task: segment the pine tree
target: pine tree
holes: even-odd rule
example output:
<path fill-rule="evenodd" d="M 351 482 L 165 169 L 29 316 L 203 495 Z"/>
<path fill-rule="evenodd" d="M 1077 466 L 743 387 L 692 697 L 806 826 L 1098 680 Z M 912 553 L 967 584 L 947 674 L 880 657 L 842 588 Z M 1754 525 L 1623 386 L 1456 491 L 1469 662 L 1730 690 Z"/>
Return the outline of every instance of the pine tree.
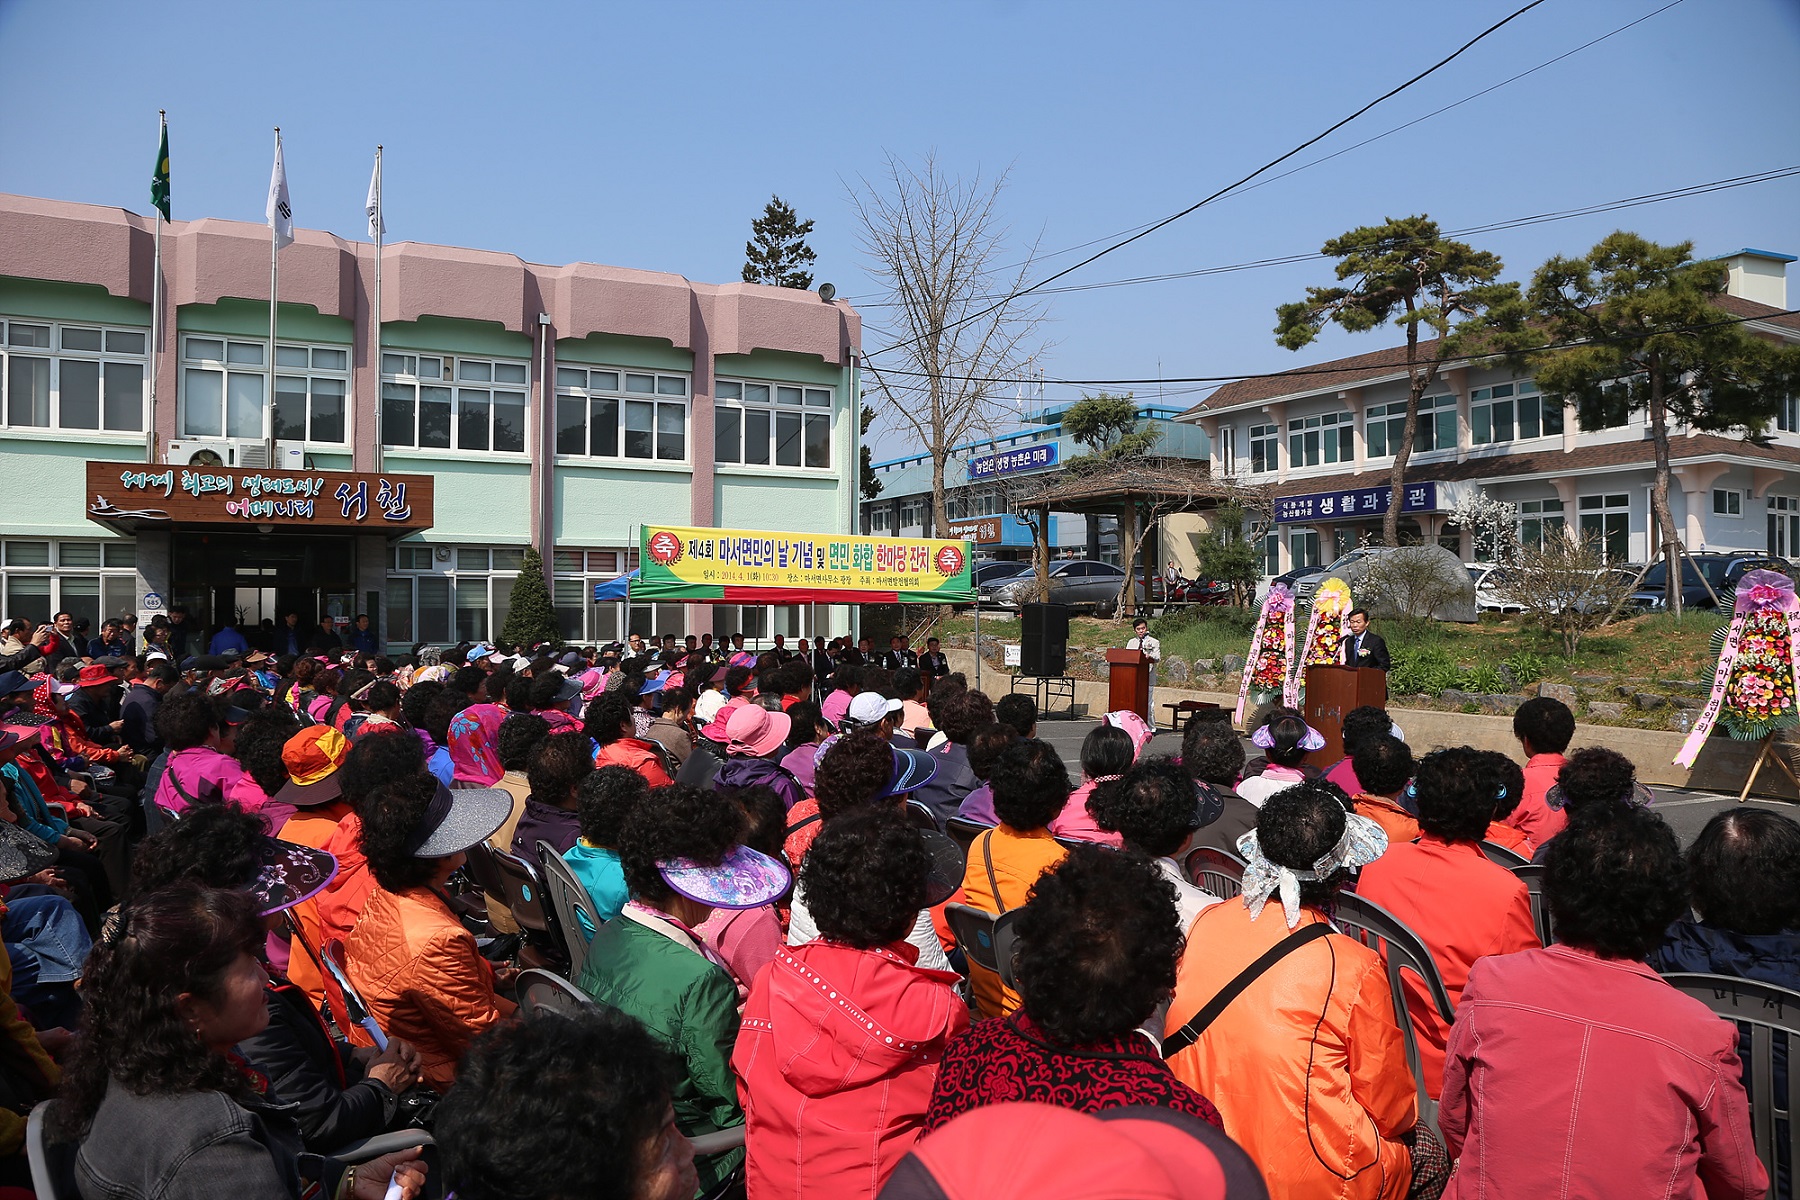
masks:
<path fill-rule="evenodd" d="M 742 281 L 803 290 L 812 288 L 813 276 L 807 268 L 816 261 L 816 255 L 804 240 L 814 229 L 814 220 L 798 221 L 796 211 L 777 196 L 772 196 L 762 216 L 752 222 L 752 238 L 745 245 L 746 261 L 742 273 Z"/>
<path fill-rule="evenodd" d="M 864 403 L 860 417 L 861 448 L 860 461 L 859 488 L 862 498 L 866 500 L 876 499 L 884 491 L 884 486 L 872 464 L 872 449 L 866 440 L 866 436 L 875 417 L 875 406 Z"/>
<path fill-rule="evenodd" d="M 557 616 L 545 577 L 542 559 L 536 548 L 528 548 L 525 552 L 523 564 L 511 590 L 508 615 L 501 632 L 500 640 L 526 649 L 545 643 L 560 644 L 562 640 Z"/>

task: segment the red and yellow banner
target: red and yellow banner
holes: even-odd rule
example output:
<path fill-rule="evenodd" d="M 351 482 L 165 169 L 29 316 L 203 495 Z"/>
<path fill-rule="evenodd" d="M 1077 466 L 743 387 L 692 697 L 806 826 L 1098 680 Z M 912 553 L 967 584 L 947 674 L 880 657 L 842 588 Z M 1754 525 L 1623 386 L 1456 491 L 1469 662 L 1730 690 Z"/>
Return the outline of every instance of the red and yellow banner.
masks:
<path fill-rule="evenodd" d="M 640 577 L 631 587 L 632 600 L 674 600 L 759 604 L 786 603 L 973 602 L 975 594 L 968 541 L 827 535 L 651 525 L 640 529 Z"/>

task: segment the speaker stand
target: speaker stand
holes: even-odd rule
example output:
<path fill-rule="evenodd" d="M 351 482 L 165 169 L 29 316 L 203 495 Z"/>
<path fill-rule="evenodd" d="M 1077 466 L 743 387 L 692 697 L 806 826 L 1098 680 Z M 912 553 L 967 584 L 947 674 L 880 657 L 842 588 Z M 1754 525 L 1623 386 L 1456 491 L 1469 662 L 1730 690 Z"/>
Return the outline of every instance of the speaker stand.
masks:
<path fill-rule="evenodd" d="M 1074 719 L 1075 691 L 1075 679 L 1070 676 L 1043 676 L 1016 674 L 1011 677 L 1009 692 L 1022 691 L 1021 682 L 1028 682 L 1038 708 L 1040 717 L 1059 717 L 1065 719 Z M 1053 700 L 1062 700 L 1066 706 L 1060 713 L 1052 710 L 1051 705 Z"/>

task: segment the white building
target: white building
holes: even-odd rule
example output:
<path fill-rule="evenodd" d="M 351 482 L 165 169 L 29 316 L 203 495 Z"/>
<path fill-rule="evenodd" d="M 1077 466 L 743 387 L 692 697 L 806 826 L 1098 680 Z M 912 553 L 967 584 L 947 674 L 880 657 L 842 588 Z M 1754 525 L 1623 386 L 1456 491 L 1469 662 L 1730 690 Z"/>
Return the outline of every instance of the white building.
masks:
<path fill-rule="evenodd" d="M 1517 506 L 1521 540 L 1537 544 L 1548 529 L 1566 525 L 1603 538 L 1612 558 L 1644 562 L 1659 550 L 1649 514 L 1654 452 L 1643 412 L 1593 429 L 1580 427 L 1575 411 L 1496 360 L 1448 363 L 1423 397 L 1401 524 L 1402 533 L 1441 543 L 1469 560 L 1476 549 L 1446 514 L 1470 487 Z M 1270 488 L 1276 502 L 1275 526 L 1265 540 L 1264 574 L 1330 562 L 1367 534 L 1380 535 L 1394 447 L 1402 426 L 1408 387 L 1403 345 L 1223 386 L 1179 419 L 1199 425 L 1209 436 L 1213 472 Z M 1678 426 L 1672 432 L 1671 514 L 1689 550 L 1746 550 L 1800 557 L 1800 398 L 1788 397 L 1765 446 Z M 1800 315 L 1787 315 L 1786 255 L 1747 249 L 1728 256 L 1729 290 L 1715 301 L 1759 336 L 1800 344 Z M 1434 353 L 1434 342 L 1422 341 L 1420 355 Z"/>

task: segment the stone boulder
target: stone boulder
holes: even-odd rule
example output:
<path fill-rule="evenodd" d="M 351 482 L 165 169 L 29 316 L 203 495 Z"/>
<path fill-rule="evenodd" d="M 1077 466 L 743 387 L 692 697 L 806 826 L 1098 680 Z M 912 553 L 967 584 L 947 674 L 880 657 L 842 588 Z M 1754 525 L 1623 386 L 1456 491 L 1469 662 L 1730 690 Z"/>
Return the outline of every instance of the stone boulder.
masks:
<path fill-rule="evenodd" d="M 1647 712 L 1659 710 L 1668 707 L 1669 702 L 1667 698 L 1659 694 L 1653 693 L 1638 692 L 1633 695 L 1633 703 L 1639 710 Z"/>
<path fill-rule="evenodd" d="M 1578 696 L 1575 688 L 1566 684 L 1547 682 L 1539 682 L 1536 693 L 1540 697 L 1548 698 L 1557 700 L 1568 706 L 1573 711 L 1578 701 Z"/>
<path fill-rule="evenodd" d="M 1247 661 L 1244 656 L 1237 654 L 1226 654 L 1222 660 L 1223 671 L 1228 674 L 1243 671 Z"/>
<path fill-rule="evenodd" d="M 1529 698 L 1527 696 L 1513 694 L 1486 694 L 1475 698 L 1482 711 L 1502 715 L 1510 715 Z"/>
<path fill-rule="evenodd" d="M 1616 720 L 1623 719 L 1625 714 L 1625 706 L 1620 703 L 1594 701 L 1588 704 L 1588 714 L 1595 718 Z"/>
<path fill-rule="evenodd" d="M 1482 698 L 1480 694 L 1457 689 L 1445 689 L 1439 693 L 1438 698 L 1440 702 L 1459 707 L 1466 705 L 1479 705 Z"/>
<path fill-rule="evenodd" d="M 1190 676 L 1187 663 L 1178 658 L 1168 658 L 1157 669 L 1158 683 L 1170 686 L 1187 686 Z"/>
<path fill-rule="evenodd" d="M 1217 673 L 1220 668 L 1219 660 L 1211 658 L 1195 659 L 1194 670 L 1201 673 Z"/>

